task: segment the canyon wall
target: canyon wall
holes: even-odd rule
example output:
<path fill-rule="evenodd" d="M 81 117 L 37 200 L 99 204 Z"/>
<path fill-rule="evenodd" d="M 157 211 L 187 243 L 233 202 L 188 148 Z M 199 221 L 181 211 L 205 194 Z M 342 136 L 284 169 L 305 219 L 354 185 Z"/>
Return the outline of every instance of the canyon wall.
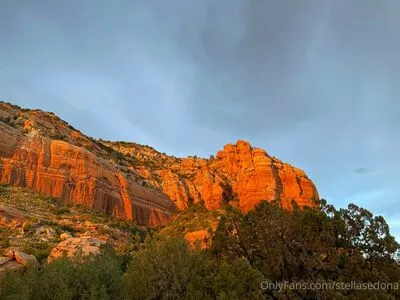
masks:
<path fill-rule="evenodd" d="M 53 114 L 37 110 L 27 110 L 5 103 L 0 103 L 0 183 L 29 188 L 72 204 L 81 204 L 122 219 L 132 220 L 143 225 L 161 225 L 166 223 L 173 215 L 195 203 L 202 203 L 209 209 L 218 209 L 226 205 L 232 205 L 246 212 L 250 210 L 261 201 L 281 200 L 284 207 L 290 209 L 294 200 L 299 207 L 316 205 L 314 201 L 320 197 L 313 183 L 303 171 L 268 155 L 264 150 L 252 147 L 247 141 L 239 141 L 235 144 L 226 145 L 216 156 L 208 159 L 194 157 L 178 158 L 161 153 L 150 147 L 128 142 L 109 142 L 89 138 Z"/>

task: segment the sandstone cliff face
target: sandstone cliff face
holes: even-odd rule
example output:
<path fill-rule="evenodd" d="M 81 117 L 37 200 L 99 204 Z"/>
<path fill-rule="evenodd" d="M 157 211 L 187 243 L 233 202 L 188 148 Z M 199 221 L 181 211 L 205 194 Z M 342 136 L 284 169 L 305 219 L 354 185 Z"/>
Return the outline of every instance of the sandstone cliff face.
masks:
<path fill-rule="evenodd" d="M 146 224 L 157 225 L 165 223 L 172 215 L 174 210 L 174 205 L 165 195 L 157 191 L 145 188 L 130 180 L 119 170 L 109 162 L 97 156 L 83 148 L 72 145 L 66 142 L 39 136 L 32 137 L 24 135 L 19 131 L 0 122 L 0 183 L 30 188 L 48 195 L 53 196 L 74 204 L 80 204 L 103 211 L 109 214 L 123 219 L 134 220 L 140 224 Z"/>
<path fill-rule="evenodd" d="M 226 145 L 213 159 L 206 159 L 191 157 L 183 159 L 169 156 L 150 147 L 133 143 L 98 141 L 87 137 L 52 114 L 36 110 L 24 110 L 8 104 L 0 103 L 0 161 L 0 182 L 30 188 L 75 204 L 81 204 L 104 211 L 111 215 L 143 224 L 159 225 L 165 223 L 177 210 L 185 210 L 193 203 L 203 203 L 209 209 L 216 209 L 226 204 L 234 205 L 246 213 L 261 201 L 280 199 L 285 207 L 290 208 L 293 199 L 300 207 L 314 205 L 313 199 L 318 199 L 318 194 L 314 185 L 304 172 L 268 155 L 264 150 L 252 147 L 246 141 L 239 141 L 235 144 Z"/>
<path fill-rule="evenodd" d="M 227 145 L 217 154 L 216 159 L 209 161 L 201 159 L 187 159 L 182 161 L 177 169 L 181 176 L 165 171 L 160 173 L 163 189 L 176 204 L 178 208 L 183 209 L 191 202 L 204 201 L 207 208 L 212 209 L 220 208 L 224 204 L 230 204 L 238 207 L 246 213 L 263 200 L 271 201 L 277 199 L 281 199 L 283 206 L 290 209 L 293 199 L 299 207 L 315 205 L 313 201 L 319 198 L 317 190 L 311 180 L 300 170 L 269 156 L 264 150 L 252 147 L 246 141 L 238 141 L 236 145 Z"/>

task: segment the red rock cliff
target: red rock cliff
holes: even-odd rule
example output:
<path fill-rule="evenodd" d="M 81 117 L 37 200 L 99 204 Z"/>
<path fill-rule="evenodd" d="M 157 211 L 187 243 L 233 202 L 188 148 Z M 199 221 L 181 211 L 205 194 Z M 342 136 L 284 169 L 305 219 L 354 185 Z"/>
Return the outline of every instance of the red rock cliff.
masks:
<path fill-rule="evenodd" d="M 24 135 L 19 131 L 0 122 L 0 182 L 17 186 L 26 187 L 64 200 L 70 203 L 80 204 L 103 211 L 109 214 L 123 219 L 134 220 L 140 224 L 148 224 L 157 225 L 165 223 L 172 215 L 175 206 L 163 193 L 142 187 L 135 182 L 126 178 L 124 174 L 108 161 L 96 156 L 84 148 L 75 146 L 63 141 L 55 140 L 46 137 L 36 136 L 31 137 Z"/>
<path fill-rule="evenodd" d="M 134 220 L 138 223 L 155 225 L 164 224 L 176 212 L 176 208 L 183 210 L 193 203 L 203 202 L 208 209 L 216 209 L 225 204 L 234 205 L 246 213 L 262 200 L 271 201 L 280 198 L 285 207 L 290 208 L 292 199 L 301 207 L 314 205 L 313 199 L 318 199 L 318 194 L 314 185 L 304 172 L 268 155 L 264 150 L 252 147 L 246 141 L 239 141 L 234 145 L 226 145 L 214 158 L 206 159 L 191 157 L 183 159 L 169 156 L 150 147 L 133 143 L 97 141 L 86 136 L 51 113 L 47 113 L 39 110 L 27 110 L 5 103 L 0 103 L 0 182 L 29 188 L 64 200 L 71 203 L 80 204 L 103 211 L 120 218 Z"/>
<path fill-rule="evenodd" d="M 315 205 L 313 201 L 319 198 L 317 190 L 312 182 L 303 171 L 269 156 L 264 150 L 252 147 L 246 141 L 238 141 L 236 145 L 226 145 L 223 150 L 219 151 L 215 159 L 209 160 L 189 158 L 171 167 L 176 173 L 169 170 L 165 170 L 159 173 L 162 178 L 162 188 L 177 205 L 180 209 L 184 209 L 192 202 L 204 201 L 207 208 L 211 209 L 218 208 L 225 203 L 237 206 L 243 211 L 247 212 L 263 200 L 271 201 L 280 198 L 285 207 L 290 208 L 293 199 L 301 207 Z"/>

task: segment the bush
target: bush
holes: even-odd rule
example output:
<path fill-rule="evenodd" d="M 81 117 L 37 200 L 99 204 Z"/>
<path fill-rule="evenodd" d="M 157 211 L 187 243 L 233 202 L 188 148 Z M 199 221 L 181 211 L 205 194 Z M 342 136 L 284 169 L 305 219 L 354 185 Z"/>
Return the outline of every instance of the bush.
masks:
<path fill-rule="evenodd" d="M 23 252 L 34 255 L 37 259 L 40 262 L 44 262 L 47 258 L 55 245 L 55 244 L 39 241 L 31 241 L 23 248 Z"/>
<path fill-rule="evenodd" d="M 260 285 L 263 279 L 262 273 L 252 267 L 247 259 L 241 258 L 234 261 L 232 264 L 224 262 L 221 267 L 214 280 L 214 289 L 218 299 L 264 299 Z"/>
<path fill-rule="evenodd" d="M 5 228 L 0 228 L 0 246 L 1 248 L 5 248 L 9 247 L 9 237 L 10 233 L 9 229 Z"/>
<path fill-rule="evenodd" d="M 55 214 L 59 216 L 60 215 L 66 214 L 70 214 L 71 213 L 70 209 L 69 209 L 65 207 L 64 208 L 60 208 L 55 211 Z"/>
<path fill-rule="evenodd" d="M 367 211 L 350 204 L 348 209 L 338 211 L 322 202 L 319 209 L 294 209 L 288 212 L 277 203 L 263 202 L 246 215 L 231 207 L 221 217 L 221 221 L 212 241 L 211 249 L 201 251 L 191 249 L 182 236 L 170 237 L 149 232 L 146 239 L 131 256 L 117 256 L 114 250 L 108 247 L 103 248 L 99 256 L 69 260 L 64 258 L 45 265 L 38 269 L 30 269 L 23 273 L 7 274 L 0 284 L 0 299 L 193 299 L 312 299 L 400 299 L 400 290 L 324 290 L 320 291 L 302 290 L 262 291 L 260 281 L 313 283 L 334 282 L 341 283 L 356 282 L 400 282 L 400 265 L 389 257 L 399 246 L 390 234 L 386 223 L 382 217 L 374 217 Z M 179 227 L 199 215 L 207 216 L 200 207 L 191 207 L 187 215 L 179 215 Z M 130 223 L 117 223 L 114 225 L 134 231 Z M 126 252 L 130 252 L 132 243 L 126 243 Z M 137 228 L 138 240 L 141 231 Z M 216 212 L 208 212 L 211 217 Z"/>
<path fill-rule="evenodd" d="M 6 236 L 2 236 L 1 239 L 1 248 L 5 248 L 9 247 L 9 241 L 10 241 L 8 237 Z"/>
<path fill-rule="evenodd" d="M 284 210 L 279 202 L 273 203 L 263 202 L 247 214 L 232 209 L 222 218 L 212 243 L 214 255 L 221 260 L 225 259 L 234 263 L 237 259 L 246 258 L 252 266 L 261 272 L 264 278 L 276 282 L 304 282 L 309 283 L 333 281 L 340 282 L 398 282 L 400 278 L 400 267 L 390 256 L 398 249 L 398 245 L 390 234 L 386 223 L 382 217 L 373 217 L 371 213 L 364 209 L 351 205 L 346 209 L 338 211 L 331 207 L 326 207 L 323 202 L 320 209 L 306 208 L 302 210 L 295 208 L 291 211 Z M 329 291 L 293 290 L 285 290 L 278 292 L 266 291 L 267 296 L 287 299 L 320 298 L 339 298 L 350 295 L 352 299 L 366 298 L 362 291 L 342 291 L 334 296 Z M 368 291 L 377 299 L 384 297 L 391 299 L 400 297 L 399 292 L 395 290 L 386 291 Z"/>
<path fill-rule="evenodd" d="M 124 279 L 125 293 L 128 299 L 263 299 L 260 283 L 262 279 L 262 274 L 251 266 L 247 259 L 238 259 L 231 264 L 216 260 L 207 252 L 200 252 L 191 250 L 184 239 L 178 237 L 166 240 L 153 240 L 144 248 L 135 253 Z"/>
<path fill-rule="evenodd" d="M 195 298 L 212 299 L 212 294 L 208 291 L 206 287 L 211 285 L 211 280 L 212 273 L 207 266 L 207 262 L 195 253 L 190 251 L 186 242 L 182 239 L 178 238 L 160 242 L 156 241 L 151 242 L 145 248 L 138 251 L 133 257 L 132 261 L 124 278 L 125 291 L 128 299 L 191 299 Z"/>
<path fill-rule="evenodd" d="M 43 265 L 42 269 L 30 269 L 24 273 L 10 273 L 6 275 L 0 286 L 0 298 L 5 300 L 10 299 L 41 299 L 45 300 L 56 299 L 64 300 L 73 299 L 123 299 L 121 282 L 122 266 L 123 260 L 117 256 L 112 249 L 107 248 L 103 250 L 101 255 L 95 257 L 91 256 L 84 259 L 83 262 L 79 262 L 65 258 L 53 261 L 52 263 Z"/>

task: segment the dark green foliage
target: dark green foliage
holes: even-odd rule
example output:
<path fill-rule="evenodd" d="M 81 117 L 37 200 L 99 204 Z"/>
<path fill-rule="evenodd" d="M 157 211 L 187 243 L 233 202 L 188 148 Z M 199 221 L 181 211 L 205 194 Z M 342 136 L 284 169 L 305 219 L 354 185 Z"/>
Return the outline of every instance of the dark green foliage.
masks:
<path fill-rule="evenodd" d="M 68 214 L 71 213 L 70 209 L 69 209 L 65 207 L 64 208 L 60 208 L 55 211 L 55 214 L 58 215 Z"/>
<path fill-rule="evenodd" d="M 265 280 L 284 282 L 302 282 L 311 283 L 332 281 L 341 282 L 398 282 L 400 278 L 400 272 L 399 265 L 390 258 L 399 246 L 389 232 L 388 226 L 382 217 L 373 217 L 371 213 L 354 205 L 349 205 L 349 208 L 338 211 L 323 201 L 321 205 L 322 210 L 309 208 L 302 210 L 295 208 L 290 212 L 282 209 L 279 202 L 273 203 L 264 202 L 246 215 L 232 208 L 222 219 L 213 242 L 213 253 L 221 259 L 226 259 L 231 261 L 243 257 L 248 259 L 253 267 L 261 271 Z M 318 294 L 321 298 L 331 298 L 333 294 L 329 291 L 284 290 L 280 293 L 273 291 L 266 291 L 267 295 L 285 299 L 317 298 Z M 400 296 L 396 290 L 387 291 L 371 291 L 371 294 L 379 298 L 383 295 L 394 297 Z M 362 297 L 364 291 L 339 291 L 340 296 Z"/>
<path fill-rule="evenodd" d="M 9 237 L 10 233 L 8 228 L 1 228 L 0 226 L 0 248 L 5 248 L 9 247 Z"/>
<path fill-rule="evenodd" d="M 19 117 L 15 116 L 9 116 L 7 117 L 2 117 L 1 116 L 0 121 L 14 128 L 17 128 L 16 119 Z"/>
<path fill-rule="evenodd" d="M 235 260 L 232 264 L 217 260 L 206 252 L 198 252 L 190 250 L 186 242 L 180 238 L 158 241 L 156 239 L 135 254 L 124 278 L 125 291 L 128 299 L 262 299 L 262 291 L 259 286 L 263 275 L 251 266 L 246 259 Z"/>
<path fill-rule="evenodd" d="M 220 268 L 213 281 L 214 290 L 218 299 L 263 299 L 263 296 L 260 284 L 263 279 L 262 273 L 252 267 L 248 260 L 244 258 L 235 259 L 232 264 L 225 262 L 222 263 Z"/>
<path fill-rule="evenodd" d="M 129 299 L 191 299 L 195 295 L 202 299 L 212 298 L 205 288 L 210 283 L 206 278 L 211 276 L 208 271 L 207 264 L 199 255 L 189 250 L 185 241 L 181 239 L 175 239 L 169 241 L 160 243 L 152 242 L 143 249 L 135 254 L 126 274 L 124 280 L 126 288 L 126 294 L 130 295 Z"/>
<path fill-rule="evenodd" d="M 63 232 L 67 231 L 65 232 L 74 233 L 79 231 L 75 228 L 71 226 L 64 224 L 58 226 L 58 232 Z"/>
<path fill-rule="evenodd" d="M 184 236 L 186 233 L 195 231 L 204 230 L 211 230 L 212 223 L 217 222 L 218 218 L 221 214 L 221 212 L 215 211 L 210 211 L 206 209 L 203 203 L 197 203 L 189 206 L 187 210 L 177 215 L 171 223 L 169 223 L 167 227 L 161 231 L 161 235 L 169 237 L 174 236 Z"/>
<path fill-rule="evenodd" d="M 5 185 L 1 184 L 0 187 L 0 195 L 5 194 L 7 190 L 7 185 Z"/>
<path fill-rule="evenodd" d="M 5 300 L 8 299 L 33 299 L 58 299 L 62 300 L 73 299 L 123 299 L 121 283 L 122 265 L 122 259 L 117 257 L 111 248 L 103 249 L 103 253 L 96 257 L 91 257 L 87 258 L 82 261 L 72 261 L 65 259 L 57 260 L 49 264 L 44 264 L 40 270 L 34 269 L 30 269 L 23 274 L 13 273 L 7 274 L 1 284 L 1 289 L 0 298 Z"/>
<path fill-rule="evenodd" d="M 45 262 L 51 251 L 54 247 L 56 243 L 51 243 L 39 241 L 31 241 L 24 246 L 23 251 L 24 253 L 31 254 L 35 256 L 39 262 Z"/>
<path fill-rule="evenodd" d="M 117 256 L 111 248 L 104 248 L 100 256 L 72 260 L 63 259 L 44 265 L 39 269 L 30 269 L 22 273 L 8 273 L 0 284 L 0 299 L 284 299 L 400 299 L 399 290 L 356 290 L 324 289 L 320 290 L 304 289 L 263 290 L 260 282 L 319 283 L 380 282 L 395 283 L 400 281 L 400 266 L 390 257 L 400 247 L 389 233 L 389 229 L 383 217 L 375 217 L 368 211 L 351 204 L 347 209 L 338 210 L 321 200 L 320 209 L 307 208 L 302 210 L 295 207 L 292 211 L 285 211 L 278 201 L 274 203 L 263 202 L 246 215 L 231 207 L 227 207 L 226 212 L 218 215 L 221 219 L 210 249 L 201 251 L 191 249 L 181 235 L 165 233 L 180 232 L 208 215 L 217 218 L 216 212 L 209 212 L 196 204 L 188 210 L 187 215 L 181 214 L 172 224 L 172 229 L 156 234 L 135 227 L 130 223 L 121 221 L 109 225 L 136 232 L 142 241 L 147 234 L 146 240 L 137 246 L 132 256 Z"/>

